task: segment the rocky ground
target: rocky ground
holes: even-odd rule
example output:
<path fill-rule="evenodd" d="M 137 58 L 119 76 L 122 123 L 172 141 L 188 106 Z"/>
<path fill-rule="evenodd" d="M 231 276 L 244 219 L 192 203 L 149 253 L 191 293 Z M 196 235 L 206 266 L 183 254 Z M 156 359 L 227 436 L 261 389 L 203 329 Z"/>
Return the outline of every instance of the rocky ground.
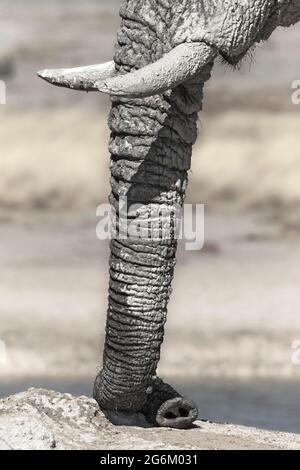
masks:
<path fill-rule="evenodd" d="M 28 391 L 0 400 L 0 450 L 21 449 L 32 449 L 36 450 L 51 449 L 69 449 L 134 450 L 138 449 L 147 450 L 156 449 L 177 450 L 209 450 L 230 449 L 234 450 L 261 449 L 300 449 L 300 436 L 284 433 L 263 431 L 253 428 L 247 428 L 239 426 L 216 424 L 198 421 L 192 430 L 175 430 L 160 428 L 152 428 L 113 426 L 99 410 L 96 402 L 83 396 L 76 398 L 69 394 L 64 394 L 42 389 L 29 389 Z"/>

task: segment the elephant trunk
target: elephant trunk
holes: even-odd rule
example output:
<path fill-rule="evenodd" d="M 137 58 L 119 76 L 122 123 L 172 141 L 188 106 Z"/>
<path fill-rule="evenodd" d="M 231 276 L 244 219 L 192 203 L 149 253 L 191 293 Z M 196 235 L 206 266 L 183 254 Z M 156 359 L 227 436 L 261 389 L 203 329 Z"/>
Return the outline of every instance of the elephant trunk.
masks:
<path fill-rule="evenodd" d="M 210 77 L 211 63 L 197 77 L 163 94 L 142 98 L 113 97 L 109 121 L 111 136 L 109 149 L 111 154 L 111 191 L 110 202 L 117 212 L 117 236 L 111 242 L 109 300 L 106 329 L 106 338 L 103 359 L 103 368 L 95 382 L 94 396 L 102 409 L 117 412 L 142 412 L 150 422 L 163 426 L 189 427 L 198 415 L 194 404 L 180 396 L 176 391 L 155 376 L 162 344 L 177 250 L 176 227 L 177 208 L 183 205 L 191 161 L 192 148 L 197 136 L 197 114 L 201 107 L 204 82 Z M 128 47 L 128 41 L 121 42 L 115 53 L 116 68 L 120 71 L 132 69 L 132 52 L 134 45 Z M 121 215 L 127 217 L 132 225 L 140 228 L 140 238 L 126 232 L 126 237 L 120 237 Z M 145 66 L 145 60 L 151 61 L 151 51 L 145 48 L 136 59 L 138 68 Z M 157 221 L 156 231 L 149 232 L 149 221 Z M 120 202 L 126 196 L 127 202 L 125 209 L 120 209 Z M 131 211 L 131 205 L 141 204 L 137 212 Z"/>
<path fill-rule="evenodd" d="M 185 114 L 176 107 L 174 101 L 182 98 L 181 93 L 172 92 L 169 102 L 162 96 L 136 101 L 114 100 L 109 121 L 110 128 L 112 132 L 110 145 L 111 157 L 111 191 L 110 202 L 117 211 L 117 236 L 111 242 L 109 300 L 102 372 L 96 381 L 94 396 L 103 409 L 132 412 L 143 411 L 150 421 L 155 421 L 163 402 L 177 398 L 176 406 L 179 411 L 178 394 L 154 380 L 162 344 L 176 256 L 177 242 L 175 228 L 169 215 L 176 212 L 176 207 L 182 206 L 187 182 L 187 172 L 190 167 L 191 148 L 196 136 L 196 113 Z M 139 237 L 127 233 L 121 237 L 121 215 L 128 218 L 131 226 L 140 227 Z M 119 203 L 122 197 L 127 197 L 127 208 L 120 213 Z M 190 411 L 195 408 L 189 403 L 182 417 L 190 420 Z M 148 231 L 148 223 L 157 220 L 156 232 Z M 141 204 L 137 212 L 131 211 L 131 204 Z M 175 417 L 178 412 L 167 409 L 166 413 Z"/>
<path fill-rule="evenodd" d="M 203 86 L 210 76 L 217 49 L 203 41 L 176 45 L 168 22 L 177 26 L 171 1 L 153 2 L 149 0 L 124 0 L 121 9 L 122 21 L 113 63 L 70 69 L 58 69 L 39 72 L 39 76 L 52 84 L 80 90 L 105 92 L 112 96 L 112 106 L 109 118 L 111 137 L 109 149 L 111 154 L 111 205 L 116 211 L 116 235 L 111 242 L 109 297 L 103 365 L 94 385 L 94 396 L 101 408 L 109 414 L 124 412 L 130 414 L 140 412 L 153 424 L 180 428 L 189 427 L 198 415 L 194 404 L 182 397 L 171 387 L 155 376 L 161 348 L 176 258 L 179 210 L 183 205 L 191 161 L 192 148 L 197 136 L 197 115 L 202 106 Z M 123 218 L 130 222 L 124 231 Z M 133 211 L 132 206 L 138 204 L 139 208 Z"/>

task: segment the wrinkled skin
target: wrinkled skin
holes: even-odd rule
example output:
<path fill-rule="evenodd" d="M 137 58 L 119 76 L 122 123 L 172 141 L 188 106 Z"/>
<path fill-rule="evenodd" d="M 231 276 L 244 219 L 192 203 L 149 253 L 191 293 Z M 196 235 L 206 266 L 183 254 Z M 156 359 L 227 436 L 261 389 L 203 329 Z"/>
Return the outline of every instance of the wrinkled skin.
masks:
<path fill-rule="evenodd" d="M 183 205 L 191 161 L 192 148 L 197 136 L 197 116 L 202 107 L 203 87 L 210 76 L 215 56 L 219 55 L 232 64 L 238 63 L 256 43 L 266 40 L 278 26 L 289 26 L 300 20 L 300 1 L 251 0 L 124 0 L 120 12 L 122 20 L 114 56 L 113 74 L 110 65 L 103 75 L 98 74 L 98 83 L 92 78 L 75 77 L 78 71 L 47 71 L 40 74 L 43 78 L 57 85 L 90 90 L 98 89 L 112 95 L 112 108 L 109 116 L 111 165 L 111 188 L 110 203 L 117 209 L 120 196 L 128 196 L 128 205 L 142 203 L 149 217 L 156 218 L 157 207 Z M 111 241 L 109 297 L 103 367 L 95 382 L 94 395 L 100 406 L 117 422 L 116 415 L 121 412 L 133 417 L 135 413 L 143 413 L 149 423 L 180 428 L 189 427 L 198 415 L 196 407 L 155 376 L 159 359 L 176 257 L 177 241 L 172 237 L 148 240 L 129 238 L 125 240 L 115 239 Z M 173 56 L 169 51 L 182 51 L 180 45 L 194 43 L 195 49 L 187 49 L 186 55 L 172 64 Z M 207 56 L 201 67 L 194 64 L 196 58 L 201 56 L 203 50 Z M 135 214 L 134 218 L 142 220 L 143 214 Z M 146 67 L 152 63 L 157 70 Z M 175 77 L 166 77 L 169 72 Z M 161 214 L 161 225 L 165 222 Z"/>
<path fill-rule="evenodd" d="M 180 16 L 180 23 L 174 32 L 173 41 L 174 45 L 180 42 L 189 41 L 202 41 L 216 46 L 220 54 L 229 62 L 234 64 L 240 61 L 251 47 L 260 41 L 268 39 L 272 32 L 280 25 L 289 26 L 300 20 L 300 0 L 295 1 L 253 0 L 214 0 L 210 1 L 200 0 L 182 0 L 174 3 L 178 4 L 175 8 Z"/>

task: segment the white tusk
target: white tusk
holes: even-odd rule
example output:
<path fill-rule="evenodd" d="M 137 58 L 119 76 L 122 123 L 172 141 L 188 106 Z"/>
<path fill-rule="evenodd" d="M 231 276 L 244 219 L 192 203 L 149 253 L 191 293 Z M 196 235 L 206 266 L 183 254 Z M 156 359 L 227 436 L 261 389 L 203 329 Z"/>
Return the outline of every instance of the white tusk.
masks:
<path fill-rule="evenodd" d="M 112 77 L 116 74 L 115 65 L 113 61 L 106 63 L 81 67 L 66 69 L 48 69 L 38 72 L 37 75 L 41 78 L 50 83 L 57 86 L 65 87 L 76 90 L 91 91 L 98 91 L 98 89 L 95 85 L 96 82 Z"/>
<path fill-rule="evenodd" d="M 112 78 L 102 79 L 98 80 L 95 84 L 100 92 L 122 97 L 130 97 L 134 98 L 150 96 L 162 93 L 169 89 L 172 89 L 191 78 L 200 74 L 202 69 L 207 65 L 213 62 L 218 53 L 215 48 L 204 43 L 194 43 L 184 43 L 177 46 L 163 57 L 154 63 L 148 65 L 136 71 L 122 75 L 118 75 Z"/>

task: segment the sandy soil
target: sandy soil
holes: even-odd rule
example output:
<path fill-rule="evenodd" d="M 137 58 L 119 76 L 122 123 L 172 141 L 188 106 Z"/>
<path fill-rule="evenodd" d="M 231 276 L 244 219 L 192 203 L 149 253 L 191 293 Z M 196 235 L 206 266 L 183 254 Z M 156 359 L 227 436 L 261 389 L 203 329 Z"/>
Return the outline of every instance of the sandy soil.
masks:
<path fill-rule="evenodd" d="M 275 227 L 248 217 L 210 215 L 206 216 L 206 245 L 204 251 L 192 252 L 180 250 L 159 374 L 188 380 L 206 376 L 265 377 L 298 377 L 300 369 L 291 362 L 292 342 L 300 338 L 299 300 L 298 289 L 300 254 L 300 245 L 297 239 L 284 240 Z M 2 218 L 0 237 L 1 282 L 0 287 L 1 338 L 7 345 L 7 361 L 0 366 L 1 380 L 35 376 L 58 376 L 66 378 L 76 376 L 94 376 L 99 363 L 103 340 L 107 292 L 108 244 L 97 240 L 95 233 L 97 219 L 88 211 L 85 217 L 77 219 L 68 214 L 52 216 L 46 214 L 38 219 L 24 213 L 9 221 Z"/>

